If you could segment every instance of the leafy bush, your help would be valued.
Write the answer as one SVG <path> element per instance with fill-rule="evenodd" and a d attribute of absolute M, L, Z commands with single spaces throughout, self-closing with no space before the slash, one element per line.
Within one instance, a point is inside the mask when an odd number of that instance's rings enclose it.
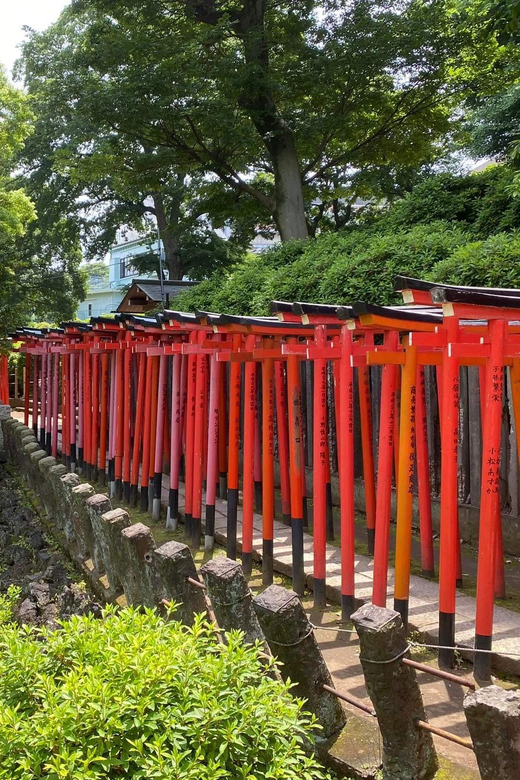
<path fill-rule="evenodd" d="M 20 597 L 21 590 L 18 586 L 10 585 L 5 594 L 0 594 L 0 626 L 5 626 L 13 620 L 14 610 Z"/>
<path fill-rule="evenodd" d="M 424 277 L 441 260 L 449 256 L 453 250 L 467 242 L 470 236 L 461 227 L 439 222 L 428 225 L 419 225 L 406 232 L 373 235 L 360 249 L 338 259 L 325 273 L 318 292 L 318 299 L 323 302 L 336 303 L 350 303 L 359 300 L 382 304 L 397 303 L 402 299 L 392 291 L 394 279 L 397 274 Z"/>
<path fill-rule="evenodd" d="M 213 630 L 199 617 L 191 629 L 161 618 L 153 611 L 106 609 L 103 621 L 89 617 L 74 617 L 57 631 L 21 629 L 15 625 L 3 627 L 0 637 L 0 779 L 25 780 L 32 778 L 68 778 L 72 780 L 108 780 L 123 777 L 137 779 L 216 780 L 220 778 L 310 780 L 328 777 L 315 760 L 304 752 L 304 740 L 311 737 L 312 722 L 289 693 L 288 686 L 270 678 L 260 669 L 259 648 L 245 648 L 240 634 L 231 632 L 227 645 L 218 644 Z"/>
<path fill-rule="evenodd" d="M 499 231 L 510 231 L 520 228 L 520 199 L 512 197 L 511 188 L 514 178 L 514 172 L 506 166 L 496 164 L 481 172 L 462 176 L 444 173 L 428 178 L 416 187 L 405 197 L 395 202 L 381 219 L 376 223 L 382 231 L 389 232 L 439 220 L 465 223 L 476 238 L 485 238 Z"/>
<path fill-rule="evenodd" d="M 504 233 L 489 237 L 486 241 L 471 242 L 458 248 L 447 258 L 437 264 L 432 270 L 429 276 L 432 281 L 470 286 L 520 288 L 520 232 L 508 234 Z"/>

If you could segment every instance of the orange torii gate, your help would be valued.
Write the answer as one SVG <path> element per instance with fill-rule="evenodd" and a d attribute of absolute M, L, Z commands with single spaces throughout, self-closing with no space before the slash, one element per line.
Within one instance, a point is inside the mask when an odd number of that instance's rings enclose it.
<path fill-rule="evenodd" d="M 491 650 L 494 593 L 504 592 L 497 474 L 500 462 L 500 419 L 503 366 L 511 367 L 514 410 L 520 420 L 520 296 L 508 291 L 471 290 L 401 278 L 397 283 L 406 301 L 402 307 L 383 307 L 357 302 L 352 307 L 274 301 L 272 317 L 243 317 L 205 312 L 189 313 L 166 311 L 155 317 L 94 318 L 90 323 L 65 323 L 58 329 L 21 329 L 13 335 L 27 355 L 27 388 L 33 399 L 25 398 L 24 415 L 49 453 L 60 455 L 70 470 L 81 469 L 91 480 L 108 481 L 111 495 L 135 507 L 140 485 L 141 507 L 159 521 L 164 470 L 169 470 L 167 526 L 173 527 L 184 518 L 186 538 L 193 547 L 199 547 L 203 522 L 207 550 L 214 546 L 216 493 L 227 500 L 227 553 L 235 558 L 240 544 L 245 572 L 252 568 L 255 506 L 261 504 L 263 581 L 272 582 L 275 553 L 275 459 L 279 466 L 282 520 L 291 526 L 293 588 L 301 594 L 306 586 L 305 545 L 312 545 L 314 602 L 324 606 L 327 584 L 327 540 L 333 537 L 330 436 L 336 428 L 341 520 L 341 593 L 343 617 L 349 617 L 356 604 L 354 482 L 355 436 L 359 435 L 366 501 L 368 552 L 374 552 L 373 602 L 386 606 L 392 490 L 394 473 L 397 509 L 394 604 L 406 624 L 409 604 L 413 498 L 417 479 L 423 573 L 432 576 L 434 568 L 424 385 L 424 366 L 435 366 L 442 428 L 439 618 L 442 663 L 452 663 L 455 640 L 456 585 L 461 575 L 457 483 L 459 366 L 480 366 L 484 444 L 482 463 L 481 540 L 478 572 L 476 650 Z M 307 502 L 301 365 L 307 361 L 313 365 L 312 429 L 313 511 L 311 527 L 306 515 Z M 373 365 L 382 366 L 381 397 L 374 399 L 370 372 Z M 380 408 L 377 463 L 374 452 L 372 406 L 376 400 Z M 490 653 L 477 653 L 476 666 L 482 676 L 489 670 Z M 238 534 L 240 485 L 242 489 L 242 534 Z"/>

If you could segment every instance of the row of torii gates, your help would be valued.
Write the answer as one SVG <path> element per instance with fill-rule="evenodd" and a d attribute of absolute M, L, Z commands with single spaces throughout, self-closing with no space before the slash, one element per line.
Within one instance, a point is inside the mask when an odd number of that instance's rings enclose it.
<path fill-rule="evenodd" d="M 216 495 L 227 497 L 227 555 L 235 559 L 240 541 L 244 571 L 252 572 L 254 494 L 261 489 L 263 582 L 272 582 L 275 505 L 275 464 L 277 460 L 283 519 L 291 528 L 293 589 L 301 594 L 304 588 L 304 539 L 306 494 L 300 361 L 313 362 L 313 590 L 316 607 L 324 607 L 327 575 L 326 550 L 331 471 L 329 447 L 328 372 L 332 373 L 340 487 L 342 612 L 347 620 L 355 606 L 354 419 L 360 420 L 368 544 L 374 558 L 373 603 L 386 607 L 392 491 L 395 485 L 397 502 L 394 607 L 408 623 L 414 484 L 418 486 L 422 569 L 432 576 L 434 567 L 424 376 L 424 366 L 436 366 L 442 444 L 441 471 L 439 615 L 439 661 L 444 665 L 454 664 L 456 585 L 461 575 L 458 505 L 459 366 L 479 366 L 483 439 L 475 647 L 490 652 L 492 643 L 494 596 L 502 588 L 503 564 L 499 482 L 504 367 L 510 367 L 515 417 L 520 421 L 520 292 L 446 286 L 398 276 L 395 287 L 403 293 L 403 306 L 378 306 L 360 302 L 348 307 L 273 301 L 271 317 L 245 317 L 211 313 L 164 311 L 153 318 L 127 315 L 93 318 L 90 323 L 68 322 L 55 329 L 19 329 L 12 337 L 26 357 L 25 424 L 31 424 L 43 447 L 74 471 L 80 466 L 88 478 L 109 483 L 112 495 L 135 506 L 160 516 L 163 469 L 169 473 L 168 527 L 175 528 L 179 515 L 179 483 L 183 475 L 185 534 L 194 548 L 200 545 L 203 519 L 206 548 L 213 547 Z M 374 456 L 369 365 L 382 365 L 377 464 Z M 475 654 L 475 672 L 482 680 L 490 676 L 491 654 Z M 242 489 L 242 539 L 237 539 L 240 480 Z"/>

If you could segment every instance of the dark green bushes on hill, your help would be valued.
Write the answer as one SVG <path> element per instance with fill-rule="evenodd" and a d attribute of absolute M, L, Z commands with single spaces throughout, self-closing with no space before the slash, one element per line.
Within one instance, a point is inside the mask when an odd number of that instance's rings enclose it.
<path fill-rule="evenodd" d="M 465 223 L 475 237 L 483 239 L 495 233 L 520 229 L 520 199 L 512 197 L 511 188 L 514 178 L 514 172 L 506 166 L 496 165 L 477 173 L 461 176 L 448 173 L 443 173 L 426 179 L 415 187 L 410 194 L 394 203 L 376 224 L 386 232 L 402 229 L 407 229 L 418 224 L 427 224 L 437 220 Z"/>
<path fill-rule="evenodd" d="M 520 232 L 507 234 L 503 233 L 491 236 L 484 241 L 476 241 L 460 246 L 448 257 L 435 266 L 429 278 L 435 281 L 469 286 L 500 287 L 520 289 Z"/>
<path fill-rule="evenodd" d="M 514 174 L 507 167 L 495 166 L 483 172 L 463 177 L 445 173 L 427 179 L 375 221 L 340 232 L 322 234 L 315 240 L 288 242 L 239 264 L 227 275 L 216 276 L 178 298 L 179 306 L 186 309 L 200 308 L 237 314 L 268 314 L 270 300 L 275 299 L 332 303 L 351 303 L 359 299 L 381 304 L 400 303 L 400 297 L 393 292 L 393 281 L 397 273 L 440 281 L 483 286 L 514 286 L 519 284 L 518 261 L 518 237 L 520 229 L 520 198 L 516 199 L 509 192 Z"/>
<path fill-rule="evenodd" d="M 75 780 L 110 780 L 123 777 L 138 780 L 214 780 L 255 778 L 259 780 L 317 780 L 328 776 L 304 750 L 304 738 L 312 739 L 312 724 L 284 683 L 271 679 L 262 670 L 258 648 L 245 648 L 239 633 L 229 634 L 227 645 L 217 643 L 214 631 L 200 618 L 190 630 L 158 616 L 154 611 L 116 610 L 108 608 L 102 621 L 90 617 L 74 617 L 55 632 L 24 629 L 12 624 L 2 626 L 0 637 L 0 779 L 5 780 L 28 780 L 32 778 Z"/>

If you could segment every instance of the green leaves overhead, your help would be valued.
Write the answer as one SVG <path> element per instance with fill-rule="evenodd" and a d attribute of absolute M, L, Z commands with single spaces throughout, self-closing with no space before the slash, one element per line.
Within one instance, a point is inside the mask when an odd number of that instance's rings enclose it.
<path fill-rule="evenodd" d="M 447 1 L 363 0 L 349 4 L 337 1 L 167 0 L 159 4 L 150 0 L 79 0 L 64 10 L 58 22 L 42 34 L 32 34 L 25 46 L 21 67 L 51 151 L 51 169 L 88 195 L 90 207 L 84 229 L 96 233 L 96 225 L 112 234 L 116 218 L 137 225 L 146 213 L 158 217 L 157 205 L 145 206 L 146 198 L 160 196 L 166 213 L 160 231 L 176 239 L 203 217 L 218 220 L 222 203 L 227 203 L 227 223 L 251 234 L 254 227 L 278 228 L 283 238 L 304 237 L 321 226 L 338 229 L 352 217 L 350 205 L 358 196 L 382 198 L 397 194 L 409 175 L 446 153 L 459 132 L 460 106 L 468 96 L 509 82 L 501 63 L 506 55 L 492 33 L 483 36 L 483 26 Z M 179 202 L 179 181 L 184 189 Z"/>

